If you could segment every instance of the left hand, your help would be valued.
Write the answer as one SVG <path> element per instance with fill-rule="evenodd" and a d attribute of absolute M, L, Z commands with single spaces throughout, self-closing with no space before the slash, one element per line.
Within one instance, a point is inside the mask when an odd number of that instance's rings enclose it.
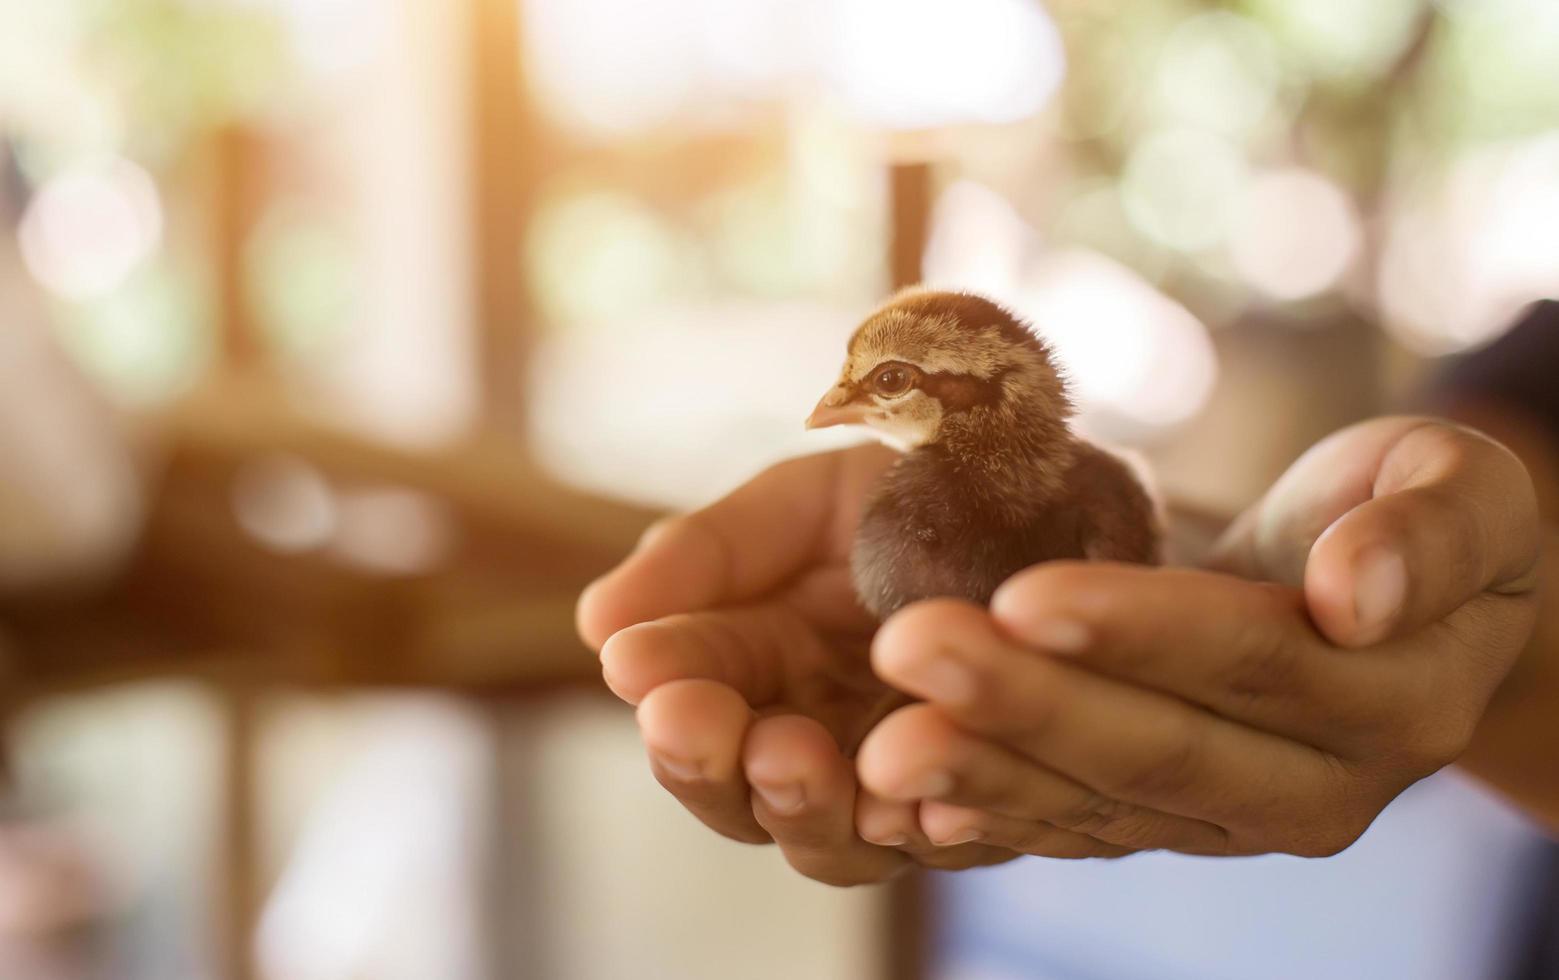
<path fill-rule="evenodd" d="M 848 554 L 866 492 L 896 455 L 878 446 L 863 446 L 779 463 L 710 507 L 656 526 L 627 560 L 584 592 L 578 607 L 580 635 L 600 652 L 604 677 L 614 693 L 637 706 L 637 718 L 655 778 L 704 824 L 729 838 L 754 843 L 774 842 L 798 872 L 835 885 L 877 883 L 916 864 L 954 870 L 1013 859 L 1013 852 L 979 846 L 937 847 L 912 832 L 875 833 L 875 826 L 903 827 L 906 808 L 859 793 L 852 757 L 861 737 L 902 699 L 873 675 L 865 653 L 875 623 L 857 603 L 848 570 Z M 1084 836 L 1053 830 L 1044 852 L 1053 856 L 1083 856 L 1117 851 Z"/>
<path fill-rule="evenodd" d="M 1222 572 L 1054 562 L 1021 572 L 1000 589 L 989 610 L 950 599 L 905 608 L 877 632 L 871 658 L 880 678 L 926 702 L 899 709 L 868 734 L 856 762 L 863 788 L 891 801 L 918 802 L 918 830 L 939 844 L 978 842 L 1026 852 L 1060 827 L 1129 849 L 1169 849 L 1200 854 L 1333 854 L 1349 846 L 1403 789 L 1454 760 L 1467 745 L 1492 694 L 1517 657 L 1534 623 L 1539 524 L 1530 479 L 1508 450 L 1470 430 L 1431 420 L 1387 417 L 1344 430 L 1312 448 L 1232 529 L 1218 552 Z"/>

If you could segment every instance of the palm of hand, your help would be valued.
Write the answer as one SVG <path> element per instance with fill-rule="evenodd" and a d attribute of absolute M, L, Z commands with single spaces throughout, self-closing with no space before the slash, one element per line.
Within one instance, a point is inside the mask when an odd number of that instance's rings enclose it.
<path fill-rule="evenodd" d="M 814 494 L 811 508 L 799 525 L 780 525 L 771 509 L 755 514 L 753 525 L 743 526 L 742 515 L 696 515 L 648 533 L 640 552 L 678 548 L 683 553 L 665 564 L 664 574 L 682 577 L 741 578 L 740 568 L 766 558 L 753 549 L 763 546 L 765 527 L 773 528 L 775 546 L 811 541 L 790 558 L 791 568 L 775 568 L 767 588 L 736 603 L 656 596 L 663 618 L 652 629 L 613 638 L 601 652 L 609 685 L 627 700 L 637 703 L 656 685 L 682 677 L 712 678 L 736 690 L 751 709 L 761 716 L 798 715 L 819 721 L 844 753 L 851 754 L 871 727 L 902 700 L 872 672 L 867 655 L 877 623 L 858 603 L 849 572 L 849 551 L 869 487 L 894 457 L 878 446 L 863 446 L 828 457 L 832 465 L 801 474 L 794 491 Z M 629 587 L 654 581 L 652 569 L 628 576 Z M 720 541 L 704 554 L 690 540 Z M 635 611 L 626 621 L 645 622 L 654 617 Z M 716 524 L 727 519 L 734 525 L 729 530 Z M 720 580 L 722 590 L 738 584 Z"/>
<path fill-rule="evenodd" d="M 776 681 L 773 700 L 752 705 L 762 714 L 794 714 L 812 718 L 823 724 L 844 754 L 851 757 L 868 731 L 904 699 L 875 675 L 869 663 L 869 647 L 875 624 L 857 609 L 845 610 L 844 605 L 855 606 L 847 566 L 837 564 L 818 568 L 806 574 L 796 588 L 777 600 L 768 611 L 776 631 L 784 640 L 775 647 L 779 660 L 770 670 Z"/>

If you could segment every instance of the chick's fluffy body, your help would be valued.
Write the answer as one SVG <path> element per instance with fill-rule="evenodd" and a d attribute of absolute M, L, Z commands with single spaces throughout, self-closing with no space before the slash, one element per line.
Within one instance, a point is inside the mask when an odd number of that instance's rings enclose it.
<path fill-rule="evenodd" d="M 1124 462 L 1075 436 L 1067 424 L 1072 411 L 1065 386 L 1044 343 L 1008 310 L 980 297 L 961 293 L 913 292 L 898 296 L 866 320 L 851 339 L 848 360 L 829 401 L 858 405 L 867 423 L 909 448 L 872 489 L 852 551 L 852 577 L 862 603 L 881 618 L 911 602 L 936 596 L 956 596 L 985 604 L 1002 581 L 1029 565 L 1058 558 L 1157 563 L 1159 556 L 1159 529 L 1154 503 Z M 872 385 L 886 365 L 905 365 L 914 380 L 911 390 L 886 397 Z"/>

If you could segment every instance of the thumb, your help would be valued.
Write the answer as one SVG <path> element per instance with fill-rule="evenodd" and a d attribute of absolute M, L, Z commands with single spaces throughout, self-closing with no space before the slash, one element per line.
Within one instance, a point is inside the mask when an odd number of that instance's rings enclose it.
<path fill-rule="evenodd" d="M 1379 457 L 1367 499 L 1343 513 L 1320 534 L 1309 551 L 1302 576 L 1311 617 L 1323 633 L 1342 646 L 1364 646 L 1409 633 L 1442 618 L 1482 592 L 1517 594 L 1534 588 L 1540 544 L 1538 507 L 1531 481 L 1522 463 L 1507 449 L 1475 431 L 1446 422 L 1423 420 L 1404 428 Z"/>

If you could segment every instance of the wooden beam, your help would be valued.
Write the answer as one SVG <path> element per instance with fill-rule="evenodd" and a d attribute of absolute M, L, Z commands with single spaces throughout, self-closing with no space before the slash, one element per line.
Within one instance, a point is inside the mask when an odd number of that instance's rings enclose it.
<path fill-rule="evenodd" d="M 164 468 L 138 548 L 122 575 L 101 593 L 0 604 L 13 646 L 6 689 L 15 698 L 157 675 L 203 676 L 235 664 L 274 684 L 427 684 L 460 689 L 533 689 L 572 683 L 599 683 L 597 668 L 574 634 L 572 611 L 579 589 L 626 554 L 655 513 L 598 499 L 551 482 L 512 446 L 494 438 L 425 455 L 378 445 L 277 410 L 245 408 L 244 385 L 233 385 L 222 400 L 168 418 Z M 347 563 L 327 548 L 293 555 L 268 550 L 241 526 L 232 501 L 235 482 L 252 462 L 279 454 L 297 460 L 334 488 L 395 486 L 429 497 L 446 519 L 450 549 L 435 566 L 415 575 L 384 575 Z"/>

